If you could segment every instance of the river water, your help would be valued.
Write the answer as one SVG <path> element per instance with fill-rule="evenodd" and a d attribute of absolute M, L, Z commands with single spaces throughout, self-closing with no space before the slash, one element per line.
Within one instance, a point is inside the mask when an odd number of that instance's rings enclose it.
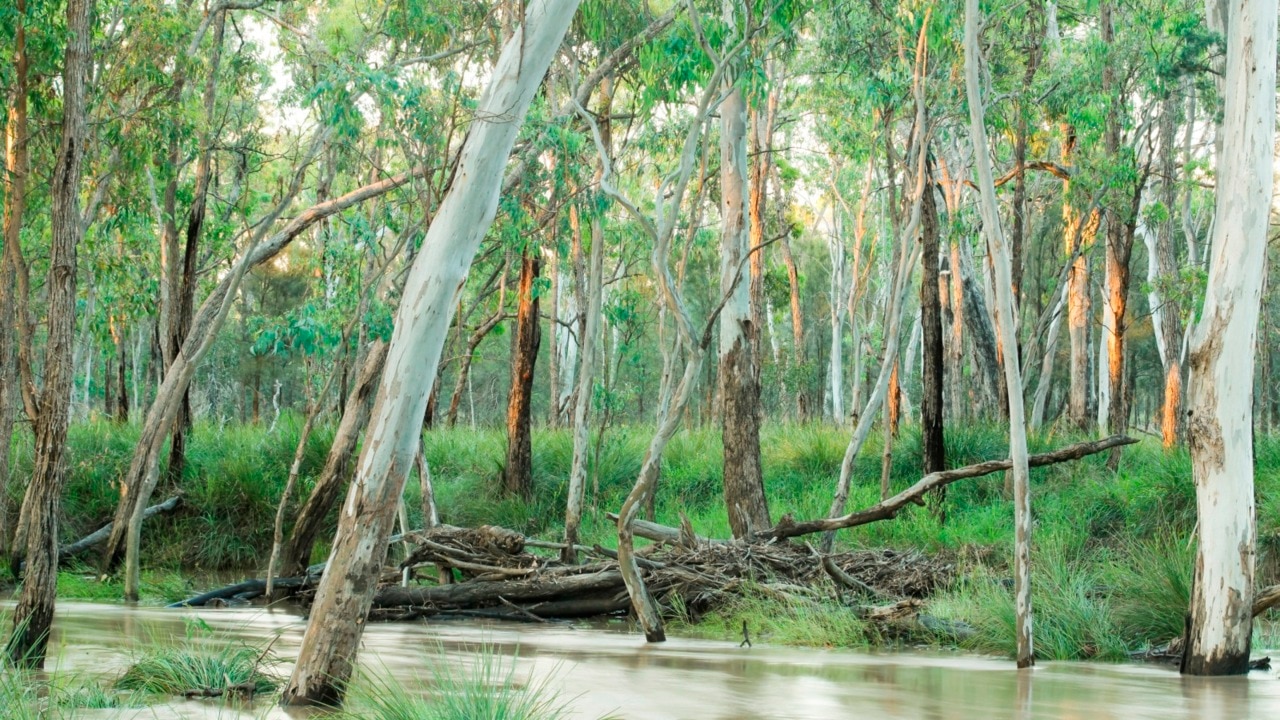
<path fill-rule="evenodd" d="M 435 622 L 372 625 L 365 631 L 361 666 L 392 677 L 412 691 L 421 690 L 431 662 L 468 663 L 478 646 L 488 644 L 498 655 L 515 656 L 515 677 L 522 682 L 545 679 L 571 701 L 580 718 L 725 720 L 858 718 L 930 720 L 1017 720 L 1032 719 L 1090 720 L 1179 719 L 1229 720 L 1280 717 L 1280 682 L 1274 672 L 1255 672 L 1245 678 L 1183 679 L 1173 669 L 1159 666 L 1044 662 L 1031 671 L 1014 671 L 1011 661 L 954 654 L 885 653 L 757 646 L 740 650 L 733 641 L 675 639 L 648 646 L 640 635 L 617 629 L 505 623 Z M 133 653 L 151 644 L 186 637 L 191 619 L 199 618 L 216 632 L 199 634 L 211 642 L 250 641 L 258 644 L 277 635 L 273 650 L 284 659 L 295 657 L 305 622 L 295 611 L 259 609 L 177 610 L 101 603 L 59 602 L 51 646 L 51 667 L 59 672 L 107 681 L 122 673 Z M 249 708 L 227 706 L 216 700 L 191 700 L 143 710 L 84 712 L 88 718 L 289 718 L 265 701 Z"/>

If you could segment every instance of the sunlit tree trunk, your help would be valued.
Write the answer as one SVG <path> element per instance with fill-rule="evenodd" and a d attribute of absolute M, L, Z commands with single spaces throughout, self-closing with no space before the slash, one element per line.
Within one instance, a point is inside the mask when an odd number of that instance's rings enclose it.
<path fill-rule="evenodd" d="M 503 487 L 507 494 L 529 498 L 532 494 L 532 466 L 531 413 L 534 372 L 541 336 L 538 298 L 534 294 L 534 283 L 540 274 L 541 261 L 535 248 L 526 248 L 521 261 L 521 270 L 518 282 L 516 328 L 512 341 L 511 366 L 511 381 L 506 419 L 507 439 L 506 461 L 503 472 Z"/>
<path fill-rule="evenodd" d="M 455 178 L 433 221 L 408 277 L 364 447 L 342 511 L 325 575 L 320 583 L 297 661 L 281 701 L 287 705 L 340 703 L 353 670 L 353 663 L 386 550 L 398 500 L 421 441 L 421 422 L 453 311 L 455 295 L 494 216 L 505 167 L 521 123 L 576 10 L 578 0 L 534 0 L 526 6 L 523 23 L 504 46 L 488 86 L 477 103 L 476 118 L 459 152 Z"/>
<path fill-rule="evenodd" d="M 1149 231 L 1145 235 L 1152 241 L 1147 243 L 1148 254 L 1152 260 L 1149 265 L 1154 272 L 1150 278 L 1153 324 L 1161 352 L 1164 374 L 1164 384 L 1160 414 L 1162 440 L 1166 449 L 1175 446 L 1182 435 L 1183 425 L 1180 412 L 1183 368 L 1182 353 L 1184 330 L 1181 303 L 1176 293 L 1169 292 L 1179 273 L 1176 255 L 1174 209 L 1177 204 L 1177 114 L 1179 103 L 1176 96 L 1165 101 L 1160 125 L 1161 178 L 1161 201 L 1166 209 L 1166 217 L 1155 229 L 1154 234 Z M 1193 118 L 1187 117 L 1188 126 L 1193 124 Z"/>
<path fill-rule="evenodd" d="M 21 592 L 13 612 L 14 632 L 7 649 L 10 660 L 24 666 L 43 667 L 54 612 L 58 559 L 58 525 L 61 497 L 66 471 L 66 437 L 74 370 L 72 366 L 76 307 L 76 251 L 84 231 L 78 204 L 83 157 L 87 133 L 86 78 L 92 64 L 91 43 L 93 0 L 68 0 L 66 11 L 67 42 L 62 79 L 62 137 L 51 182 L 51 239 L 48 280 L 45 288 L 48 332 L 44 368 L 44 383 L 35 430 L 34 464 L 27 495 L 29 521 L 26 534 L 26 568 Z"/>
<path fill-rule="evenodd" d="M 1277 0 L 1233 4 L 1227 18 L 1225 90 L 1221 157 L 1218 165 L 1216 209 L 1205 303 L 1192 338 L 1187 428 L 1197 494 L 1198 539 L 1191 607 L 1181 672 L 1194 675 L 1239 674 L 1248 670 L 1251 637 L 1256 543 L 1252 411 L 1253 376 L 1257 326 L 1266 261 L 1267 230 L 1272 199 L 1275 111 Z"/>
<path fill-rule="evenodd" d="M 980 16 L 978 0 L 966 0 L 964 46 L 966 90 L 984 230 L 995 271 L 996 314 L 1001 336 L 1007 338 L 1016 337 L 1010 256 L 1002 231 L 989 153 L 979 81 L 981 57 L 978 39 Z M 1030 555 L 1031 525 L 1027 451 L 1021 376 L 1017 353 L 1009 351 L 1002 356 L 1006 385 L 1009 389 L 1010 454 L 1012 461 L 1015 519 L 1014 582 L 1017 650 L 1016 659 L 1019 669 L 1034 664 L 1030 583 Z"/>
<path fill-rule="evenodd" d="M 1072 424 L 1081 429 L 1088 428 L 1091 422 L 1088 413 L 1089 378 L 1088 341 L 1087 327 L 1090 320 L 1088 263 L 1087 256 L 1081 252 L 1076 259 L 1068 276 L 1066 296 L 1070 348 L 1068 418 Z M 1071 228 L 1076 224 L 1076 212 L 1071 197 L 1071 184 L 1069 180 L 1063 180 L 1063 217 L 1064 227 Z M 1070 166 L 1074 159 L 1076 140 L 1075 128 L 1069 125 L 1063 125 L 1065 134 L 1062 154 L 1064 164 Z M 1067 232 L 1065 253 L 1069 256 L 1076 252 L 1076 242 L 1088 247 L 1093 241 L 1093 232 Z"/>
<path fill-rule="evenodd" d="M 770 527 L 770 521 L 760 462 L 759 429 L 761 419 L 760 394 L 757 364 L 760 360 L 753 351 L 760 329 L 753 321 L 749 274 L 750 220 L 747 202 L 747 109 L 742 89 L 735 86 L 736 78 L 731 74 L 723 82 L 729 97 L 720 105 L 721 215 L 720 293 L 730 295 L 720 316 L 719 355 L 719 390 L 722 406 L 720 415 L 723 438 L 723 487 L 730 528 L 735 538 L 747 537 L 752 531 Z M 734 3 L 725 3 L 725 22 L 734 27 Z"/>

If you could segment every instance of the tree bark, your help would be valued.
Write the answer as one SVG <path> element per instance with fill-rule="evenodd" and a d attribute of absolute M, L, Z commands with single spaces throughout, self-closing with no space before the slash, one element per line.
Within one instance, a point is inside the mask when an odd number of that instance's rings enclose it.
<path fill-rule="evenodd" d="M 1090 320 L 1089 285 L 1089 268 L 1087 254 L 1082 252 L 1077 255 L 1069 275 L 1067 292 L 1068 334 L 1070 347 L 1068 419 L 1081 431 L 1092 425 L 1089 416 L 1089 388 L 1088 327 Z M 1091 247 L 1098 223 L 1092 218 L 1082 226 L 1077 220 L 1070 196 L 1071 180 L 1063 180 L 1063 222 L 1068 231 L 1065 238 L 1065 252 L 1069 258 L 1077 253 L 1077 242 L 1082 247 Z M 1064 125 L 1065 137 L 1062 155 L 1064 164 L 1069 166 L 1074 160 L 1076 137 L 1074 126 Z"/>
<path fill-rule="evenodd" d="M 590 217 L 591 239 L 587 273 L 578 273 L 580 284 L 585 285 L 579 295 L 586 303 L 579 302 L 578 307 L 585 315 L 581 326 L 580 357 L 572 420 L 573 446 L 565 519 L 564 548 L 561 553 L 562 562 L 573 563 L 577 561 L 576 546 L 578 542 L 585 488 L 589 437 L 589 422 L 601 335 L 600 328 L 603 294 L 603 272 L 605 215 L 599 206 L 594 206 Z M 612 83 L 607 79 L 602 84 L 599 114 L 603 121 L 599 123 L 602 145 L 606 153 L 611 151 L 611 131 Z M 598 161 L 595 177 L 596 185 L 600 183 L 604 170 L 604 161 Z"/>
<path fill-rule="evenodd" d="M 980 16 L 978 0 L 966 0 L 964 56 L 966 91 L 981 202 L 980 206 L 984 231 L 994 266 L 998 322 L 1001 336 L 1010 340 L 1003 361 L 1009 408 L 1011 470 L 1013 475 L 1015 523 L 1014 583 L 1017 649 L 1016 661 L 1019 668 L 1030 667 L 1035 661 L 1032 643 L 1032 615 L 1030 585 L 1030 557 L 1031 525 L 1028 462 L 1020 364 L 1012 341 L 1016 336 L 1010 257 L 1001 226 L 990 158 L 979 81 L 981 57 L 978 39 Z"/>
<path fill-rule="evenodd" d="M 1240 674 L 1248 671 L 1256 546 L 1252 411 L 1254 359 L 1272 192 L 1275 112 L 1277 2 L 1273 0 L 1234 4 L 1228 16 L 1222 148 L 1217 177 L 1216 210 L 1206 297 L 1192 340 L 1188 432 L 1197 497 L 1198 539 L 1194 579 L 1182 673 L 1194 675 Z"/>
<path fill-rule="evenodd" d="M 503 171 L 526 112 L 577 9 L 577 0 L 534 0 L 526 6 L 523 24 L 504 46 L 488 86 L 477 103 L 476 118 L 460 150 L 454 182 L 442 202 L 408 277 L 365 445 L 340 518 L 328 566 L 319 587 L 297 661 L 281 701 L 286 705 L 340 704 L 352 674 L 354 658 L 386 550 L 396 506 L 421 439 L 421 422 L 453 311 L 453 299 L 496 212 Z"/>
<path fill-rule="evenodd" d="M 506 419 L 507 439 L 506 461 L 503 472 L 503 488 L 507 495 L 532 498 L 532 465 L 531 412 L 534 372 L 541 339 L 539 301 L 534 295 L 534 283 L 540 274 L 541 261 L 536 250 L 530 247 L 523 253 L 517 293 L 518 301 L 515 332 L 512 340 L 511 381 Z"/>
<path fill-rule="evenodd" d="M 76 307 L 76 250 L 84 232 L 79 207 L 79 190 L 87 128 L 86 77 L 92 65 L 91 43 L 93 0 L 68 0 L 66 11 L 67 42 L 62 80 L 63 100 L 62 137 L 52 181 L 50 266 L 46 288 L 48 329 L 44 368 L 45 380 L 35 432 L 35 460 L 25 504 L 29 503 L 29 523 L 26 534 L 26 570 L 21 592 L 14 611 L 14 632 L 7 648 L 10 661 L 26 667 L 43 667 L 54 611 L 58 562 L 58 519 L 66 469 L 66 436 L 74 371 L 72 366 Z"/>
<path fill-rule="evenodd" d="M 1161 430 L 1164 447 L 1170 448 L 1177 444 L 1183 435 L 1184 426 L 1180 413 L 1183 366 L 1182 349 L 1184 332 L 1182 307 L 1176 294 L 1167 290 L 1178 278 L 1174 216 L 1174 209 L 1177 204 L 1176 164 L 1177 130 L 1176 116 L 1179 103 L 1175 98 L 1166 99 L 1161 122 L 1160 140 L 1161 150 L 1161 200 L 1166 209 L 1166 219 L 1156 227 L 1155 247 L 1147 249 L 1155 259 L 1156 277 L 1152 283 L 1151 295 L 1155 300 L 1152 316 L 1158 338 L 1164 350 L 1162 357 L 1165 378 L 1161 409 Z M 1187 123 L 1193 125 L 1193 119 L 1189 117 Z"/>
<path fill-rule="evenodd" d="M 16 417 L 20 399 L 18 359 L 19 324 L 24 323 L 25 310 L 21 316 L 18 309 L 26 304 L 20 303 L 16 293 L 26 290 L 17 286 L 18 266 L 22 264 L 20 238 L 26 203 L 26 186 L 29 164 L 27 125 L 27 60 L 25 34 L 26 0 L 16 0 L 15 10 L 13 83 L 7 117 L 5 139 L 5 195 L 3 211 L 3 258 L 0 262 L 0 556 L 8 555 L 10 530 L 8 524 L 9 506 L 10 458 Z"/>
<path fill-rule="evenodd" d="M 754 530 L 771 525 L 764 489 L 760 459 L 759 430 L 761 418 L 757 347 L 759 329 L 753 318 L 747 254 L 750 250 L 750 214 L 747 204 L 747 107 L 741 88 L 736 86 L 736 73 L 729 73 L 722 82 L 728 98 L 720 105 L 721 203 L 722 224 L 720 266 L 720 293 L 729 297 L 720 316 L 719 373 L 723 446 L 723 492 L 733 537 L 746 537 Z M 734 27 L 734 3 L 725 3 L 725 22 Z"/>
<path fill-rule="evenodd" d="M 930 178 L 922 197 L 922 215 L 921 228 L 922 250 L 921 317 L 923 352 L 922 373 L 921 422 L 924 473 L 928 474 L 946 469 L 943 406 L 944 367 L 943 356 L 943 335 L 940 290 L 939 259 L 940 252 L 938 215 L 933 185 Z M 945 488 L 941 488 L 932 496 L 935 515 L 940 519 L 945 518 Z"/>

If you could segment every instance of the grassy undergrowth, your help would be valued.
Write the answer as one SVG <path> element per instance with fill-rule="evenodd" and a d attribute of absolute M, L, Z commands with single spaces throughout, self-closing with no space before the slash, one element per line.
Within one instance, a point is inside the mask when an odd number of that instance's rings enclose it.
<path fill-rule="evenodd" d="M 1113 658 L 1178 635 L 1189 591 L 1195 506 L 1190 461 L 1185 450 L 1167 452 L 1151 439 L 1124 450 L 1118 471 L 1107 470 L 1104 456 L 1032 470 L 1037 647 L 1044 658 Z M 157 489 L 157 501 L 180 489 L 187 503 L 177 514 L 150 520 L 144 531 L 145 593 L 157 601 L 175 599 L 189 590 L 182 576 L 228 568 L 261 570 L 275 510 L 301 423 L 286 414 L 273 432 L 254 426 L 197 426 L 190 440 L 188 466 L 181 482 Z M 978 631 L 965 642 L 976 650 L 1003 653 L 1012 648 L 1010 570 L 1013 512 L 999 474 L 950 485 L 944 523 L 922 508 L 908 508 L 897 519 L 840 532 L 838 540 L 843 547 L 887 547 L 947 554 L 961 566 L 960 581 L 930 601 L 930 614 L 967 623 Z M 538 430 L 534 437 L 534 485 L 531 499 L 502 497 L 498 488 L 506 441 L 502 429 L 456 428 L 428 432 L 424 448 L 433 471 L 442 520 L 457 525 L 497 524 L 551 540 L 559 536 L 572 453 L 571 435 L 565 430 Z M 762 460 L 772 516 L 818 517 L 827 511 L 847 439 L 847 428 L 815 424 L 767 426 L 762 433 Z M 665 452 L 655 520 L 675 525 L 684 512 L 702 535 L 728 536 L 727 519 L 721 503 L 722 455 L 718 431 L 702 427 L 677 434 Z M 64 506 L 63 538 L 72 540 L 110 520 L 117 496 L 116 481 L 126 467 L 138 430 L 89 422 L 72 427 L 69 437 L 71 471 Z M 740 635 L 741 619 L 748 619 L 759 639 L 797 644 L 846 645 L 874 642 L 833 603 L 781 608 L 763 597 L 700 620 L 702 634 Z M 619 507 L 638 471 L 652 428 L 616 426 L 591 447 L 583 541 L 612 545 L 614 530 L 603 514 Z M 1277 582 L 1280 544 L 1280 437 L 1257 437 L 1256 452 L 1260 584 Z M 1006 455 L 1007 439 L 1002 427 L 969 425 L 947 431 L 948 461 L 954 467 Z M 881 447 L 875 432 L 856 462 L 850 509 L 878 501 Z M 908 427 L 895 444 L 891 466 L 893 488 L 901 490 L 920 477 L 920 437 Z M 118 599 L 118 586 L 93 580 L 92 573 L 67 572 L 59 581 L 64 596 Z M 308 445 L 299 497 L 305 497 L 327 449 L 332 431 L 321 428 Z M 1046 434 L 1030 438 L 1032 453 L 1067 444 L 1080 437 Z M 30 447 L 15 447 L 15 477 L 24 477 L 30 462 Z M 412 524 L 417 521 L 417 482 L 411 478 L 407 492 Z M 12 487 L 15 502 L 23 488 Z"/>
<path fill-rule="evenodd" d="M 548 675 L 521 683 L 516 679 L 515 658 L 508 660 L 487 646 L 480 646 L 465 666 L 456 667 L 440 652 L 423 664 L 432 669 L 429 676 L 414 684 L 419 692 L 411 692 L 402 684 L 389 678 L 389 673 L 364 674 L 355 685 L 348 706 L 340 716 L 340 720 L 559 720 L 575 716 L 571 700 L 567 700 L 552 686 L 553 676 Z"/>

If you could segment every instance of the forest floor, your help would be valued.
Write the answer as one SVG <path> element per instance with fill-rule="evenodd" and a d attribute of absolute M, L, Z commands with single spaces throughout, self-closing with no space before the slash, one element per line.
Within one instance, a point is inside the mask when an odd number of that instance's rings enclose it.
<path fill-rule="evenodd" d="M 1044 659 L 1123 660 L 1180 636 L 1190 588 L 1195 500 L 1187 451 L 1164 451 L 1154 438 L 1125 449 L 1117 472 L 1105 468 L 1106 454 L 1032 471 L 1034 528 L 1033 575 L 1037 655 Z M 963 622 L 974 631 L 958 641 L 953 633 L 884 637 L 836 599 L 799 606 L 759 593 L 683 622 L 676 608 L 673 632 L 715 638 L 740 637 L 744 620 L 756 641 L 798 645 L 859 647 L 901 644 L 962 648 L 990 654 L 1011 654 L 1014 640 L 1011 578 L 1012 507 L 1004 492 L 1001 474 L 951 484 L 943 523 L 925 508 L 911 507 L 895 518 L 839 533 L 838 548 L 910 550 L 941 557 L 956 565 L 955 579 L 926 599 L 924 612 L 951 627 Z M 144 532 L 143 596 L 153 601 L 174 601 L 223 581 L 262 573 L 277 501 L 297 439 L 299 423 L 287 415 L 275 426 L 197 426 L 189 443 L 188 466 L 181 482 L 161 483 L 156 500 L 181 491 L 186 502 L 179 512 L 149 520 Z M 565 429 L 535 431 L 533 499 L 501 498 L 496 488 L 506 443 L 501 430 L 459 428 L 428 433 L 425 450 L 432 469 L 442 521 L 457 526 L 499 525 L 544 540 L 558 540 L 571 456 L 571 437 Z M 827 512 L 849 431 L 829 425 L 768 425 L 762 436 L 763 464 L 772 517 L 817 518 Z M 722 457 L 718 431 L 695 429 L 678 434 L 666 451 L 654 520 L 677 527 L 682 511 L 700 536 L 723 538 L 730 536 L 720 493 Z M 113 482 L 127 463 L 138 429 L 95 422 L 74 425 L 69 436 L 71 473 L 64 503 L 63 539 L 74 540 L 109 521 L 117 496 Z M 650 428 L 611 427 L 601 439 L 594 436 L 583 543 L 614 547 L 613 527 L 603 514 L 617 509 L 638 471 Z M 1256 446 L 1260 587 L 1278 582 L 1280 573 L 1280 437 L 1259 437 Z M 1007 440 L 999 426 L 966 425 L 947 434 L 948 466 L 1006 457 Z M 882 449 L 873 438 L 857 460 L 849 510 L 878 501 Z M 891 473 L 895 493 L 921 478 L 920 438 L 907 426 L 894 444 Z M 122 593 L 118 584 L 98 582 L 89 567 L 64 570 L 58 593 L 67 598 L 117 599 Z M 303 467 L 304 479 L 322 464 L 331 430 L 314 434 Z M 1078 435 L 1044 434 L 1030 438 L 1032 453 L 1082 440 Z M 1256 626 L 1258 647 L 1280 648 L 1280 630 L 1264 617 Z M 15 477 L 22 477 L 30 459 L 29 447 L 17 447 Z M 410 482 L 406 500 L 416 527 L 416 482 Z M 21 488 L 13 488 L 10 508 L 20 501 Z"/>

